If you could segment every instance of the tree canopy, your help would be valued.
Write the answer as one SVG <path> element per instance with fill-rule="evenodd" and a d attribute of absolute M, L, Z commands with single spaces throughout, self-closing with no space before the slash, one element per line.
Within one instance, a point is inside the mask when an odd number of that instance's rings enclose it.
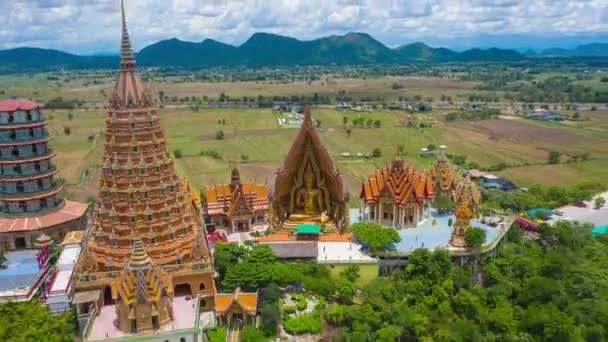
<path fill-rule="evenodd" d="M 75 327 L 76 327 L 75 316 L 72 312 L 57 316 L 51 314 L 45 306 L 39 304 L 38 302 L 33 301 L 29 302 L 15 303 L 11 302 L 0 305 L 0 341 L 4 341 L 8 342 L 15 341 L 74 341 Z"/>
<path fill-rule="evenodd" d="M 500 245 L 496 257 L 487 256 L 480 261 L 481 284 L 472 285 L 472 266 L 462 267 L 452 262 L 448 252 L 440 249 L 432 252 L 422 248 L 413 252 L 405 269 L 395 272 L 392 278 L 378 278 L 368 288 L 362 305 L 330 305 L 324 316 L 327 322 L 342 330 L 339 336 L 348 336 L 351 341 L 392 341 L 396 339 L 426 341 L 602 341 L 608 339 L 608 282 L 608 238 L 591 238 L 589 226 L 579 226 L 568 223 L 560 223 L 553 226 L 544 225 L 539 241 L 522 240 L 518 234 L 508 234 L 509 240 Z"/>
<path fill-rule="evenodd" d="M 392 228 L 368 222 L 358 222 L 351 226 L 351 232 L 356 236 L 357 240 L 369 248 L 371 252 L 381 252 L 387 250 L 391 245 L 400 241 L 400 237 L 396 230 Z"/>

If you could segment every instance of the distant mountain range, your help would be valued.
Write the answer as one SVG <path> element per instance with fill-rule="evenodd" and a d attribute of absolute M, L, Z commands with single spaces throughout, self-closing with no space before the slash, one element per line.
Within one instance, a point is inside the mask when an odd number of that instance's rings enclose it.
<path fill-rule="evenodd" d="M 199 43 L 182 41 L 175 38 L 158 42 L 144 48 L 137 54 L 138 64 L 144 66 L 196 68 L 218 66 L 278 66 L 311 65 L 402 64 L 416 62 L 459 62 L 478 61 L 482 62 L 503 61 L 515 61 L 533 57 L 608 56 L 608 44 L 594 44 L 582 45 L 574 49 L 548 49 L 538 53 L 532 52 L 525 54 L 512 50 L 494 48 L 486 49 L 470 49 L 462 52 L 458 52 L 445 48 L 434 48 L 419 42 L 392 48 L 386 46 L 366 33 L 350 33 L 343 35 L 335 35 L 308 41 L 304 41 L 289 37 L 265 33 L 256 33 L 239 47 L 208 39 Z M 115 68 L 118 61 L 118 56 L 81 56 L 54 50 L 34 48 L 17 48 L 0 51 L 0 69 L 100 68 Z"/>

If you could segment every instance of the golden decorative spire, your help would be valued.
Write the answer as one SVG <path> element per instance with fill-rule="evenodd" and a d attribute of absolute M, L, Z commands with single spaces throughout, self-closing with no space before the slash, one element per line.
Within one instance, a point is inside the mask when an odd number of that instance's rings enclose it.
<path fill-rule="evenodd" d="M 128 268 L 131 270 L 135 270 L 152 267 L 152 261 L 145 250 L 143 242 L 139 236 L 135 235 L 133 239 L 133 251 L 129 259 L 128 264 Z"/>
<path fill-rule="evenodd" d="M 126 70 L 135 68 L 135 58 L 132 49 L 128 31 L 127 27 L 126 18 L 124 7 L 124 0 L 121 0 L 122 29 L 121 50 L 121 69 Z"/>

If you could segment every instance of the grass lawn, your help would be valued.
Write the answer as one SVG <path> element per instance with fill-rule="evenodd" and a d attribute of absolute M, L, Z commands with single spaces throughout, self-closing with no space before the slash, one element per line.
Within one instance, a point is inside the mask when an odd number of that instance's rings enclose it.
<path fill-rule="evenodd" d="M 379 268 L 379 264 L 355 264 L 359 266 L 359 278 L 355 281 L 355 285 L 360 288 L 363 288 L 370 284 L 372 281 L 378 277 Z M 349 266 L 354 264 L 341 264 L 329 265 L 330 269 L 330 274 L 331 278 L 337 281 L 342 278 L 341 273 Z"/>

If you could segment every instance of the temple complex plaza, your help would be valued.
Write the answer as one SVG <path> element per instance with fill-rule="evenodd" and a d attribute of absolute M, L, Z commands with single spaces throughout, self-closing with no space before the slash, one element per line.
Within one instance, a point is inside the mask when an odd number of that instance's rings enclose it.
<path fill-rule="evenodd" d="M 185 178 L 179 178 L 151 96 L 137 73 L 123 6 L 120 67 L 108 106 L 98 196 L 88 222 L 84 223 L 87 206 L 61 199 L 61 185 L 54 180 L 57 169 L 51 162 L 54 152 L 46 146 L 49 139 L 40 105 L 20 100 L 0 101 L 0 248 L 7 250 L 43 247 L 7 254 L 7 268 L 0 270 L 0 300 L 30 300 L 50 275 L 49 287 L 42 297 L 52 312 L 65 312 L 75 307 L 80 333 L 86 342 L 113 339 L 187 342 L 201 340 L 202 329 L 225 326 L 238 330 L 244 325 L 258 325 L 258 292 L 217 293 L 212 246 L 224 242 L 243 243 L 247 240 L 270 247 L 279 258 L 289 260 L 308 260 L 327 265 L 335 274 L 352 263 L 361 266 L 376 277 L 383 258 L 406 257 L 417 248 L 445 248 L 456 255 L 473 254 L 464 241 L 465 232 L 473 226 L 484 229 L 488 238 L 482 247 L 494 248 L 511 225 L 511 217 L 494 214 L 489 217 L 478 217 L 476 209 L 482 199 L 479 189 L 468 177 L 463 177 L 441 150 L 436 161 L 426 170 L 414 169 L 398 156 L 363 180 L 358 196 L 362 204 L 361 208 L 348 208 L 350 197 L 340 172 L 322 141 L 308 105 L 304 105 L 301 125 L 288 152 L 270 184 L 242 180 L 238 168 L 233 167 L 229 183 L 210 185 L 202 196 Z M 370 256 L 366 246 L 350 233 L 350 227 L 359 222 L 368 222 L 396 229 L 402 240 L 382 255 Z M 62 237 L 71 230 L 83 230 L 67 235 L 57 268 L 52 270 L 47 266 L 50 234 Z M 441 195 L 455 204 L 453 212 L 439 215 L 433 206 Z"/>

